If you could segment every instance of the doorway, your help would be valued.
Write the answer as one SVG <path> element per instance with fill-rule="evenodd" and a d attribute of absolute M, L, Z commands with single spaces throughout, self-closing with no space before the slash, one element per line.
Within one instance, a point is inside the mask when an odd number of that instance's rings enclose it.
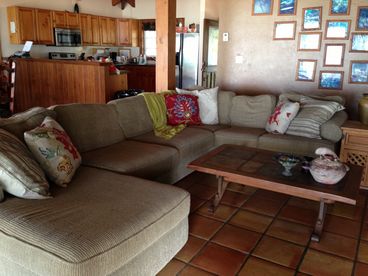
<path fill-rule="evenodd" d="M 216 86 L 216 77 L 218 58 L 218 49 L 219 29 L 219 25 L 218 21 L 206 19 L 204 19 L 204 29 L 203 54 L 202 69 L 201 67 L 202 75 L 202 86 L 208 88 L 212 88 Z"/>

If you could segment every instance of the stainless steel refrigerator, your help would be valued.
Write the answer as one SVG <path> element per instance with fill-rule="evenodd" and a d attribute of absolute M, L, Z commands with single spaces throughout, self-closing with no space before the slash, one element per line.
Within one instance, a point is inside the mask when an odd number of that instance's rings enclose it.
<path fill-rule="evenodd" d="M 199 33 L 177 33 L 176 36 L 176 86 L 179 88 L 189 88 L 198 84 L 198 76 L 199 54 Z"/>

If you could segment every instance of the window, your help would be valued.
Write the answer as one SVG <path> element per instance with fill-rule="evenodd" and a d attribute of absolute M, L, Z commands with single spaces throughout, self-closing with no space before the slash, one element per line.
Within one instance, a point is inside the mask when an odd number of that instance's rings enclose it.
<path fill-rule="evenodd" d="M 156 56 L 156 31 L 151 31 L 151 30 L 149 31 L 144 31 L 144 54 L 147 56 Z"/>

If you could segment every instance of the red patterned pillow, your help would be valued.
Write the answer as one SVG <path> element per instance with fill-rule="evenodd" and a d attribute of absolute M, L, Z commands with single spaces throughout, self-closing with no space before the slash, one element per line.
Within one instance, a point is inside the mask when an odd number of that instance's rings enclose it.
<path fill-rule="evenodd" d="M 181 95 L 177 94 L 175 95 L 169 95 L 165 96 L 165 101 L 167 109 L 168 123 L 170 125 L 175 125 L 184 124 L 195 125 L 202 124 L 199 116 L 199 112 L 198 97 L 191 95 Z"/>

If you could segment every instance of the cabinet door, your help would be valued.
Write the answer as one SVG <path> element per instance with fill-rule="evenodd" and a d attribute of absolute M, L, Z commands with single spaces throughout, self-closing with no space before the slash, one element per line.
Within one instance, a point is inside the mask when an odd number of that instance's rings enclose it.
<path fill-rule="evenodd" d="M 85 14 L 81 14 L 80 17 L 80 22 L 82 37 L 82 43 L 83 45 L 87 45 L 92 44 L 92 35 L 91 20 L 91 16 Z"/>
<path fill-rule="evenodd" d="M 134 47 L 140 47 L 140 36 L 141 34 L 139 30 L 139 20 L 132 19 L 130 20 L 131 30 L 131 46 Z"/>
<path fill-rule="evenodd" d="M 91 20 L 91 44 L 94 45 L 100 45 L 100 32 L 99 21 L 99 17 L 97 16 L 92 16 L 92 15 L 90 16 Z"/>
<path fill-rule="evenodd" d="M 108 28 L 109 44 L 114 45 L 118 44 L 117 43 L 117 27 L 116 21 L 118 21 L 114 18 L 109 18 L 108 21 Z"/>
<path fill-rule="evenodd" d="M 129 46 L 130 46 L 132 42 L 131 39 L 131 23 L 129 19 L 119 19 L 118 21 L 117 19 L 117 23 L 118 41 L 118 45 Z"/>
<path fill-rule="evenodd" d="M 109 18 L 104 17 L 100 17 L 99 19 L 100 27 L 100 34 L 101 44 L 110 44 L 109 41 Z"/>
<path fill-rule="evenodd" d="M 68 28 L 80 28 L 79 19 L 79 14 L 75 13 L 72 13 L 66 12 L 66 20 Z"/>
<path fill-rule="evenodd" d="M 19 31 L 20 37 L 19 35 L 20 40 L 19 43 L 24 43 L 29 40 L 34 41 L 38 40 L 37 39 L 36 35 L 35 16 L 35 11 L 33 8 L 29 8 L 19 7 L 18 10 Z"/>
<path fill-rule="evenodd" d="M 52 23 L 52 12 L 49 10 L 45 10 L 37 9 L 36 12 L 36 17 L 37 37 L 37 43 L 39 44 L 43 44 L 50 45 L 54 44 L 54 39 Z"/>
<path fill-rule="evenodd" d="M 67 27 L 66 15 L 65 12 L 61 11 L 53 11 L 53 22 L 54 27 L 59 27 L 63 28 Z"/>

